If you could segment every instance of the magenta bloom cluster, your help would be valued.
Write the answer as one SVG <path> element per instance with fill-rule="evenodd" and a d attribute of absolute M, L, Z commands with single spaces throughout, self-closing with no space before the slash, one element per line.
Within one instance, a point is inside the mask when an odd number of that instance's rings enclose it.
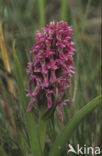
<path fill-rule="evenodd" d="M 31 52 L 30 50 L 31 58 L 32 60 L 28 64 L 27 72 L 30 73 L 29 85 L 29 89 L 27 89 L 28 93 L 27 94 L 28 97 L 30 97 L 30 101 L 28 106 L 28 110 L 29 112 L 36 102 L 39 106 L 40 105 L 44 103 L 44 106 L 46 103 L 47 108 L 51 108 L 53 106 L 56 95 L 56 87 L 58 91 L 58 95 L 56 108 L 58 115 L 61 120 L 63 120 L 62 112 L 61 111 L 60 107 L 65 104 L 66 104 L 67 99 L 62 98 L 64 97 L 65 90 L 66 88 L 71 86 L 70 78 L 74 73 L 73 57 L 75 49 L 73 48 L 74 44 L 72 41 L 71 37 L 72 33 L 72 27 L 68 26 L 69 25 L 65 22 L 61 21 L 57 22 L 52 21 L 50 24 L 45 27 L 43 27 L 41 33 L 39 30 L 36 34 L 36 38 L 35 39 L 36 41 L 32 48 Z"/>

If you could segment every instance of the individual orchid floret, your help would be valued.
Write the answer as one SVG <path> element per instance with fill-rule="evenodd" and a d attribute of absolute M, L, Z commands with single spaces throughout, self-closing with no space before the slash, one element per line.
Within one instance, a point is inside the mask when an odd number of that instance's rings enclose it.
<path fill-rule="evenodd" d="M 27 96 L 31 99 L 30 100 L 28 107 L 28 111 L 30 111 L 36 102 L 39 107 L 42 105 L 46 106 L 46 109 L 50 109 L 53 107 L 56 96 L 56 89 L 58 90 L 58 94 L 56 108 L 58 115 L 61 120 L 63 120 L 63 118 L 61 110 L 62 105 L 66 104 L 67 99 L 64 99 L 65 89 L 70 87 L 71 85 L 70 79 L 73 74 L 75 73 L 74 70 L 73 57 L 75 49 L 72 47 L 74 47 L 74 43 L 71 38 L 72 32 L 72 27 L 70 27 L 67 23 L 62 21 L 56 22 L 52 21 L 54 22 L 50 22 L 50 24 L 43 28 L 42 27 L 42 32 L 37 31 L 35 39 L 36 40 L 30 52 L 31 56 L 31 62 L 28 63 L 28 66 L 27 71 L 30 75 L 29 82 L 29 87 Z"/>

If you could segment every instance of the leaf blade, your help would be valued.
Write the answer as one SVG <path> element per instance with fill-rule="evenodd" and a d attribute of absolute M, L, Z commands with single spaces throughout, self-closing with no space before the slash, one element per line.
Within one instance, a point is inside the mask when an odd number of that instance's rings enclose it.
<path fill-rule="evenodd" d="M 77 127 L 84 117 L 86 117 L 88 113 L 89 113 L 97 106 L 102 102 L 102 95 L 99 96 L 95 98 L 87 104 L 77 112 L 74 116 L 66 125 L 64 129 L 60 135 L 61 136 L 58 136 L 54 144 L 53 144 L 49 154 L 49 156 L 53 156 L 57 155 L 55 156 L 60 156 L 61 152 L 65 146 L 66 143 L 71 136 L 72 133 L 76 127 Z"/>
<path fill-rule="evenodd" d="M 20 63 L 16 54 L 15 45 L 15 41 L 13 44 L 14 59 L 16 72 L 16 76 L 18 88 L 19 95 L 20 97 L 20 101 L 22 105 L 23 116 L 25 121 L 25 126 L 26 126 L 29 138 L 31 147 L 31 151 L 34 156 L 41 156 L 42 154 L 40 143 L 40 142 L 38 134 L 38 130 L 36 126 L 36 122 L 35 122 L 33 114 L 31 112 L 27 112 L 27 101 L 24 89 L 23 82 L 23 76 L 21 67 Z"/>

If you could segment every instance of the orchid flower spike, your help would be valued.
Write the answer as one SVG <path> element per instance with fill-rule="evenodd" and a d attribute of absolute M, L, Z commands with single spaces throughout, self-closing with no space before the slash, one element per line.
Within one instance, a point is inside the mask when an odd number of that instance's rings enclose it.
<path fill-rule="evenodd" d="M 57 22 L 51 21 L 50 24 L 45 27 L 43 27 L 41 32 L 37 31 L 34 44 L 31 51 L 30 50 L 31 58 L 31 62 L 28 63 L 27 72 L 28 72 L 30 76 L 29 81 L 29 85 L 27 91 L 28 91 L 27 95 L 30 99 L 30 101 L 27 109 L 30 111 L 34 105 L 35 102 L 36 104 L 40 106 L 44 104 L 44 106 L 45 104 L 47 109 L 49 109 L 53 106 L 54 100 L 56 96 L 56 87 L 58 90 L 58 96 L 57 101 L 56 110 L 60 119 L 63 120 L 63 116 L 61 110 L 61 106 L 66 104 L 67 99 L 64 99 L 64 97 L 65 89 L 70 87 L 71 85 L 70 79 L 73 74 L 75 73 L 74 69 L 73 56 L 75 51 L 74 47 L 74 43 L 71 38 L 72 32 L 72 27 L 70 27 L 67 23 L 62 21 Z"/>

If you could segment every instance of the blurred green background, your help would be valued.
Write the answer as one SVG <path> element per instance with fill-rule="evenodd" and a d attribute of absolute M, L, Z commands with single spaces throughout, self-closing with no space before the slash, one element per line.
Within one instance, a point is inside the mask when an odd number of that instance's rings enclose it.
<path fill-rule="evenodd" d="M 60 120 L 56 121 L 56 130 L 59 135 L 60 130 L 62 130 L 65 123 L 70 119 L 72 115 L 89 101 L 93 98 L 101 94 L 101 34 L 101 0 L 49 0 L 51 1 L 45 0 L 0 0 L 0 145 L 2 145 L 9 156 L 23 156 L 25 152 L 26 147 L 29 148 L 27 144 L 22 144 L 21 139 L 23 136 L 20 134 L 24 133 L 24 130 L 22 118 L 22 114 L 20 110 L 20 106 L 18 98 L 17 91 L 15 76 L 15 72 L 13 56 L 13 51 L 12 47 L 14 39 L 16 43 L 16 49 L 18 57 L 22 66 L 23 74 L 25 78 L 24 80 L 25 88 L 26 88 L 28 81 L 28 77 L 26 73 L 26 68 L 28 60 L 30 59 L 29 52 L 31 49 L 34 42 L 34 36 L 37 30 L 46 24 L 53 20 L 56 21 L 62 20 L 66 21 L 70 25 L 72 25 L 73 31 L 73 35 L 72 37 L 75 43 L 76 53 L 74 57 L 75 63 L 76 73 L 72 79 L 72 86 L 68 91 L 68 95 L 69 101 L 68 106 L 63 109 L 64 117 L 64 123 L 60 123 Z M 95 113 L 90 114 L 84 122 L 80 124 L 78 128 L 75 132 L 71 140 L 74 146 L 78 143 L 82 145 L 86 144 L 91 145 L 98 145 L 102 146 L 102 106 L 93 111 Z M 50 144 L 49 137 L 47 141 L 47 146 Z M 66 152 L 63 154 L 66 155 Z"/>

